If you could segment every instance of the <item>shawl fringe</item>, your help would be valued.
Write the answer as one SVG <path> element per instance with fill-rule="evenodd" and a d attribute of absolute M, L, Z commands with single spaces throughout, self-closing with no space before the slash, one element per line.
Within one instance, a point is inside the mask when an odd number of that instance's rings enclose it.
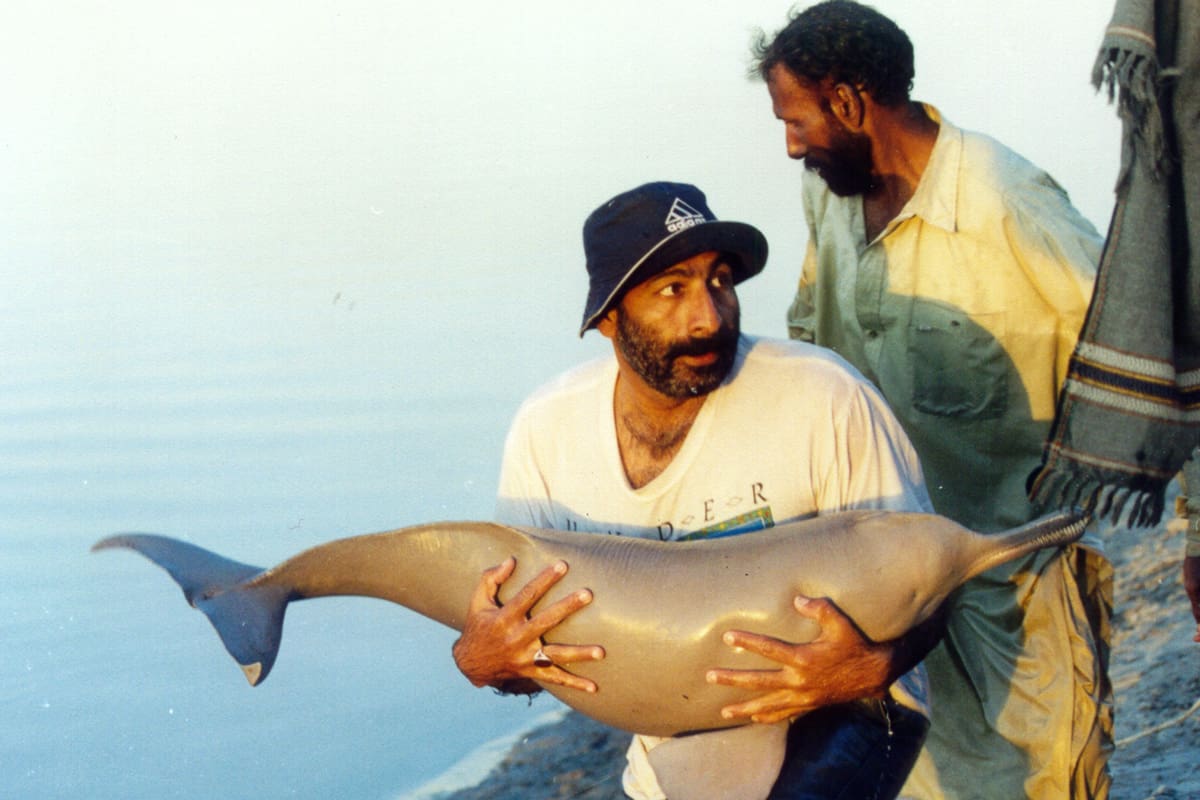
<path fill-rule="evenodd" d="M 1133 527 L 1156 525 L 1163 515 L 1166 487 L 1200 441 L 1200 421 L 1195 414 L 1193 372 L 1200 360 L 1195 327 L 1200 316 L 1198 242 L 1200 235 L 1200 207 L 1191 202 L 1197 195 L 1195 120 L 1200 114 L 1200 0 L 1118 0 L 1093 67 L 1092 84 L 1116 99 L 1123 130 L 1116 203 L 1097 274 L 1095 291 L 1059 399 L 1056 417 L 1043 454 L 1042 466 L 1031 478 L 1029 498 L 1037 505 L 1055 501 L 1086 506 L 1098 518 Z"/>
<path fill-rule="evenodd" d="M 1137 48 L 1107 43 L 1102 48 L 1093 67 L 1092 82 L 1097 91 L 1105 91 L 1109 102 L 1117 101 L 1118 113 L 1128 126 L 1117 186 L 1123 186 L 1135 157 L 1144 158 L 1151 166 L 1156 179 L 1170 170 L 1163 117 L 1160 107 L 1164 75 L 1160 70 L 1156 55 Z"/>
<path fill-rule="evenodd" d="M 1072 471 L 1049 474 L 1037 484 L 1031 496 L 1032 503 L 1039 508 L 1078 508 L 1098 521 L 1109 520 L 1112 524 L 1130 527 L 1153 527 L 1159 523 L 1165 509 L 1165 482 L 1145 475 L 1118 475 Z"/>

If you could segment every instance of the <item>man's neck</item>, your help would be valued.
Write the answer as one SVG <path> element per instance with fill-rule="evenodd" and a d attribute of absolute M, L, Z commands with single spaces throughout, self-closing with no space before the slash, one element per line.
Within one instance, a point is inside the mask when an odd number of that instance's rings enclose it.
<path fill-rule="evenodd" d="M 867 242 L 873 241 L 901 211 L 914 194 L 928 164 L 938 135 L 939 125 L 925 113 L 924 108 L 919 103 L 911 102 L 895 109 L 875 106 L 872 128 L 869 132 L 872 140 L 872 154 L 878 179 L 877 186 L 863 196 L 863 208 Z"/>
<path fill-rule="evenodd" d="M 614 417 L 618 445 L 625 472 L 631 486 L 636 489 L 646 486 L 668 467 L 681 448 L 708 395 L 680 399 L 668 397 L 645 385 L 638 379 L 619 374 L 614 394 Z"/>

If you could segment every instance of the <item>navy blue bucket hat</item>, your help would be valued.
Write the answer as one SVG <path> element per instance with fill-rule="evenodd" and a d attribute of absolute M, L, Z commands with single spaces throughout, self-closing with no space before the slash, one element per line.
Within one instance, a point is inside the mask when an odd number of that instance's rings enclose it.
<path fill-rule="evenodd" d="M 642 185 L 615 197 L 594 211 L 586 220 L 583 229 L 583 241 L 590 284 L 580 335 L 592 328 L 607 311 L 619 302 L 626 291 L 668 267 L 704 252 L 715 251 L 729 254 L 735 284 L 759 273 L 765 265 L 768 251 L 766 239 L 756 228 L 744 223 L 718 220 L 708 206 L 703 192 L 691 184 L 656 182 Z"/>

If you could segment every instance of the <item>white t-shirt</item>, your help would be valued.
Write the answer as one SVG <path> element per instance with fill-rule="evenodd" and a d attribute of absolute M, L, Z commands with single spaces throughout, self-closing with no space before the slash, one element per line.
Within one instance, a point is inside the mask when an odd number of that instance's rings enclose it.
<path fill-rule="evenodd" d="M 497 503 L 497 520 L 510 524 L 669 540 L 734 535 L 835 511 L 869 508 L 927 512 L 932 510 L 915 451 L 877 390 L 834 352 L 807 344 L 742 336 L 731 376 L 706 399 L 678 453 L 667 468 L 649 484 L 635 490 L 628 482 L 618 449 L 613 409 L 618 364 L 613 356 L 589 362 L 560 376 L 531 395 L 517 412 L 506 442 Z M 644 754 L 656 741 L 650 737 L 635 737 L 624 789 L 634 798 L 661 797 Z M 901 701 L 928 714 L 923 676 L 918 669 L 901 679 L 894 692 Z"/>

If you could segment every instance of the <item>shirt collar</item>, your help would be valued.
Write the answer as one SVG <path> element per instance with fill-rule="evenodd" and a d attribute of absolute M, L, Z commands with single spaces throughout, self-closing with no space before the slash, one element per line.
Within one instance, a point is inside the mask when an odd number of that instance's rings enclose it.
<path fill-rule="evenodd" d="M 923 108 L 931 119 L 939 124 L 939 131 L 928 163 L 913 195 L 896 219 L 918 216 L 928 223 L 952 233 L 957 230 L 957 201 L 959 178 L 963 149 L 963 132 L 947 121 L 933 105 L 923 104 Z"/>

